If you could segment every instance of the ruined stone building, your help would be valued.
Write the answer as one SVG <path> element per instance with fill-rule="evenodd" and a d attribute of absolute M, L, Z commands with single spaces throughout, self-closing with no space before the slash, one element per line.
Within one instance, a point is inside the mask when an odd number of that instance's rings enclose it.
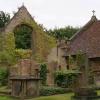
<path fill-rule="evenodd" d="M 30 14 L 27 9 L 23 4 L 19 9 L 18 7 L 18 11 L 15 13 L 14 14 L 14 15 L 7 24 L 4 25 L 6 26 L 0 29 L 0 34 L 8 34 L 10 35 L 11 33 L 11 36 L 8 37 L 10 37 L 14 35 L 14 36 L 13 40 L 16 38 L 15 35 L 15 30 L 20 26 L 26 26 L 30 28 L 32 32 L 30 35 L 31 35 L 30 44 L 30 48 L 28 48 L 32 51 L 31 56 L 34 55 L 34 60 L 37 60 L 38 57 L 41 61 L 46 61 L 47 56 L 50 51 L 50 49 L 54 47 L 53 45 L 49 47 L 50 42 L 54 43 L 53 38 L 49 36 L 48 36 L 44 33 L 42 29 Z M 9 45 L 13 47 L 14 50 L 15 49 L 17 48 L 12 46 L 12 44 L 9 43 Z M 15 41 L 13 41 L 11 42 L 15 42 L 13 44 L 13 45 L 16 44 Z M 47 41 L 51 39 L 52 39 L 51 41 Z M 2 43 L 4 44 L 7 42 Z M 2 48 L 4 47 L 3 45 Z M 46 48 L 48 49 L 43 49 Z M 1 43 L 0 45 L 2 45 Z M 23 39 L 22 40 L 23 42 Z"/>
<path fill-rule="evenodd" d="M 53 62 L 53 58 L 54 60 L 57 56 L 56 55 L 56 50 L 57 52 L 56 48 L 52 49 L 54 46 L 52 45 L 51 47 L 51 42 L 54 43 L 53 38 L 54 37 L 47 36 L 40 27 L 35 21 L 33 17 L 30 14 L 27 9 L 23 4 L 19 9 L 18 7 L 18 11 L 14 13 L 14 15 L 6 25 L 5 23 L 5 27 L 1 28 L 0 31 L 0 50 L 3 51 L 7 49 L 10 53 L 11 54 L 14 56 L 13 54 L 16 48 L 15 49 L 14 33 L 15 29 L 21 25 L 25 25 L 31 28 L 32 29 L 31 38 L 30 48 L 31 52 L 29 52 L 30 54 L 29 58 L 26 59 L 30 59 L 34 62 L 33 63 L 37 61 L 37 59 L 46 62 L 49 72 L 47 75 L 47 84 L 53 84 L 54 82 L 53 75 L 53 71 L 57 64 L 56 62 Z M 14 65 L 13 68 L 11 66 L 10 70 L 10 74 L 11 76 L 18 75 L 19 72 L 18 71 L 16 67 Z M 39 66 L 41 66 L 37 63 L 36 65 L 31 65 L 35 68 L 32 69 L 34 76 L 35 74 L 37 75 L 39 71 Z M 4 36 L 8 35 L 9 40 L 8 39 L 6 42 L 4 37 L 3 41 L 1 37 L 2 35 Z M 53 51 L 53 56 L 52 54 L 48 56 L 48 60 L 47 57 L 47 56 L 50 52 L 50 49 L 52 53 Z M 9 47 L 13 48 L 9 50 Z M 9 42 L 9 41 L 10 40 L 14 40 L 10 42 Z M 50 44 L 50 48 L 49 46 L 48 44 Z M 27 58 L 22 58 L 25 59 Z M 18 62 L 17 64 L 19 65 Z M 7 43 L 7 47 L 6 45 Z M 15 56 L 14 58 L 16 58 Z M 5 65 L 5 62 L 4 63 Z"/>

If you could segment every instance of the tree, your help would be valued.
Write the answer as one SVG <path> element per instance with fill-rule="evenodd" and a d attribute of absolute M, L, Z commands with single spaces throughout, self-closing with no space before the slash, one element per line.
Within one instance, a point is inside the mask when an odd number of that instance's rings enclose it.
<path fill-rule="evenodd" d="M 45 31 L 47 34 L 52 36 L 58 39 L 61 38 L 65 38 L 63 37 L 69 38 L 75 34 L 79 29 L 79 27 L 75 27 L 75 28 L 71 26 L 68 26 L 64 28 L 60 28 L 48 29 L 50 30 L 45 29 Z"/>
<path fill-rule="evenodd" d="M 25 25 L 21 25 L 19 26 L 14 30 L 15 40 L 15 47 L 18 49 L 22 49 L 20 48 L 25 49 L 30 49 L 31 41 L 32 30 L 29 26 Z"/>
<path fill-rule="evenodd" d="M 10 14 L 8 13 L 6 13 L 2 11 L 0 11 L 0 28 L 4 27 L 5 26 L 5 22 L 6 24 L 10 19 Z"/>

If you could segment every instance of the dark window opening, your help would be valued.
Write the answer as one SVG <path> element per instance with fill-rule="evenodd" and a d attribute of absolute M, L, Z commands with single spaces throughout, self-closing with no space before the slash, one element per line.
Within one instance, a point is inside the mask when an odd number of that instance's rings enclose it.
<path fill-rule="evenodd" d="M 21 25 L 16 27 L 14 31 L 15 41 L 15 48 L 18 49 L 30 49 L 31 47 L 31 41 L 32 29 L 28 26 L 23 24 Z"/>
<path fill-rule="evenodd" d="M 69 65 L 67 65 L 67 69 L 69 70 Z"/>

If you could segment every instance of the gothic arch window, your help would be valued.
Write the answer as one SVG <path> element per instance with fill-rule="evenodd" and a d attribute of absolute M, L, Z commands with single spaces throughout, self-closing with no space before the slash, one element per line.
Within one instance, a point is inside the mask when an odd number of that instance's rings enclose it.
<path fill-rule="evenodd" d="M 32 28 L 29 26 L 25 24 L 22 24 L 20 25 L 16 27 L 15 27 L 14 31 L 15 41 L 15 48 L 18 49 L 31 49 L 31 40 L 32 32 Z"/>

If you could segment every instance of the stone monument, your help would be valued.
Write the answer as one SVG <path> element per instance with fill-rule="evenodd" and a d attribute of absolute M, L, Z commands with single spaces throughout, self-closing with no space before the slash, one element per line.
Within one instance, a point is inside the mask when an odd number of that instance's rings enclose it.
<path fill-rule="evenodd" d="M 39 79 L 38 75 L 33 74 L 33 73 L 32 69 L 33 71 L 32 65 L 34 68 L 32 61 L 28 59 L 21 59 L 20 61 L 19 59 L 18 67 L 16 71 L 18 71 L 17 74 L 17 75 L 10 77 L 10 80 L 12 80 L 12 91 L 11 96 L 19 98 L 28 98 L 35 97 L 39 95 L 39 85 L 40 77 Z"/>
<path fill-rule="evenodd" d="M 88 65 L 89 67 L 88 62 L 88 58 L 86 54 L 84 54 L 83 57 L 82 65 L 81 65 L 82 79 L 82 86 L 80 88 L 76 88 L 75 94 L 72 98 L 72 100 L 93 100 L 99 97 L 98 95 L 97 97 L 97 92 L 93 92 L 95 91 L 89 86 L 89 82 L 87 81 L 89 81 L 88 76 L 89 71 L 88 67 L 89 69 Z"/>

